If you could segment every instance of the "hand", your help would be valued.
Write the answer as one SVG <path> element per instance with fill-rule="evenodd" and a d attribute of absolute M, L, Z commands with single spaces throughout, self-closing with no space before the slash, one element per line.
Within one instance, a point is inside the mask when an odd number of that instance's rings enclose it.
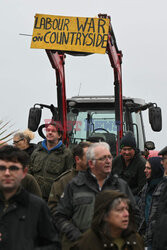
<path fill-rule="evenodd" d="M 62 228 L 62 232 L 65 233 L 65 234 L 69 240 L 74 241 L 78 240 L 78 239 L 81 235 L 81 233 L 79 229 L 72 224 L 70 223 L 64 223 L 63 227 Z"/>
<path fill-rule="evenodd" d="M 74 241 L 78 240 L 81 235 L 81 232 L 76 228 L 77 229 L 69 230 L 66 234 L 67 238 L 72 241 Z"/>

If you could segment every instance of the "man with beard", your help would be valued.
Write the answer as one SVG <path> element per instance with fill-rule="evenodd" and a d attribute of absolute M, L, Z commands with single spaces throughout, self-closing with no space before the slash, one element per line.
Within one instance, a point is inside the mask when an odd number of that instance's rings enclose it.
<path fill-rule="evenodd" d="M 112 169 L 113 174 L 116 174 L 127 182 L 132 191 L 133 195 L 137 197 L 138 194 L 144 185 L 146 181 L 146 178 L 144 173 L 145 165 L 146 162 L 139 152 L 136 147 L 136 142 L 134 137 L 132 133 L 131 132 L 127 132 L 125 136 L 121 139 L 120 144 L 120 155 L 117 156 L 113 161 L 113 171 Z"/>

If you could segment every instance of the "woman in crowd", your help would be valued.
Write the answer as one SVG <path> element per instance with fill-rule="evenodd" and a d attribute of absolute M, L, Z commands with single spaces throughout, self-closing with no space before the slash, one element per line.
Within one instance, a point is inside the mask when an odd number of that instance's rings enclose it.
<path fill-rule="evenodd" d="M 155 226 L 156 222 L 157 214 L 157 210 L 161 193 L 164 188 L 165 183 L 163 178 L 164 172 L 163 166 L 162 166 L 160 157 L 152 157 L 148 159 L 146 163 L 144 173 L 145 171 L 146 179 L 147 181 L 140 194 L 140 198 L 138 202 L 138 205 L 140 210 L 142 214 L 142 220 L 139 228 L 139 232 L 144 236 L 145 240 L 145 246 L 147 246 L 148 250 L 151 250 L 152 248 L 153 234 L 153 230 Z"/>
<path fill-rule="evenodd" d="M 30 157 L 32 153 L 36 147 L 36 144 L 32 143 L 29 142 L 33 139 L 34 139 L 34 133 L 28 129 L 23 132 L 19 132 L 14 135 L 13 140 L 13 144 L 18 148 L 24 151 L 29 154 Z"/>
<path fill-rule="evenodd" d="M 115 250 L 144 250 L 144 246 L 142 238 L 136 233 L 134 220 L 133 217 L 131 205 L 128 199 L 124 194 L 117 191 L 109 190 L 111 191 L 103 191 L 99 193 L 96 197 L 94 214 L 91 227 L 88 231 L 84 233 L 82 237 L 70 250 L 101 250 L 105 249 L 106 250 L 110 249 Z"/>

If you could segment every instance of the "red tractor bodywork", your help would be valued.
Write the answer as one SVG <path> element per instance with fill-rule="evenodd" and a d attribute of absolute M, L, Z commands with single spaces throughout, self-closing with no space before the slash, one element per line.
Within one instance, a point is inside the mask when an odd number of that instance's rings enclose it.
<path fill-rule="evenodd" d="M 108 41 L 107 45 L 106 52 L 107 53 L 112 67 L 114 71 L 114 77 L 115 99 L 115 113 L 117 129 L 117 152 L 118 154 L 119 142 L 123 135 L 123 112 L 122 89 L 122 73 L 121 69 L 122 57 L 122 52 L 118 50 L 117 46 L 116 41 L 112 27 L 111 22 L 110 23 L 108 37 Z M 58 109 L 59 118 L 62 124 L 64 132 L 63 137 L 63 141 L 67 144 L 68 144 L 67 121 L 67 107 L 66 96 L 65 75 L 65 71 L 64 67 L 65 63 L 65 51 L 46 50 L 46 52 L 48 56 L 52 66 L 55 70 L 56 71 L 57 87 Z M 110 20 L 110 16 L 99 14 L 98 17 L 101 18 L 109 18 Z M 85 53 L 79 53 L 78 55 L 85 55 Z M 74 52 L 76 56 L 77 54 L 78 53 Z M 71 55 L 73 52 L 70 52 Z"/>

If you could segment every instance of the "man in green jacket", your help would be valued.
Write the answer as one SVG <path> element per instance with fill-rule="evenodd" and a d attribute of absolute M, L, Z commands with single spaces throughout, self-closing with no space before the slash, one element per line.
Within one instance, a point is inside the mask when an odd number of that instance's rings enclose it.
<path fill-rule="evenodd" d="M 52 214 L 54 215 L 58 201 L 60 200 L 61 196 L 63 193 L 65 188 L 70 181 L 77 175 L 79 171 L 83 171 L 86 170 L 87 166 L 86 153 L 90 144 L 89 142 L 82 142 L 78 144 L 72 149 L 73 155 L 74 165 L 72 169 L 68 170 L 61 175 L 57 178 L 56 179 L 52 186 L 51 191 L 49 196 L 48 205 Z"/>
<path fill-rule="evenodd" d="M 62 129 L 55 123 L 51 123 L 46 126 L 46 139 L 40 143 L 39 144 L 38 146 L 31 155 L 30 172 L 36 179 L 41 189 L 42 193 L 42 197 L 47 201 L 51 188 L 51 186 L 56 178 L 57 177 L 68 169 L 69 169 L 73 166 L 72 154 L 70 150 L 66 148 L 61 139 L 62 135 Z"/>

